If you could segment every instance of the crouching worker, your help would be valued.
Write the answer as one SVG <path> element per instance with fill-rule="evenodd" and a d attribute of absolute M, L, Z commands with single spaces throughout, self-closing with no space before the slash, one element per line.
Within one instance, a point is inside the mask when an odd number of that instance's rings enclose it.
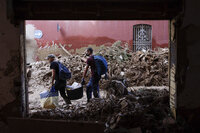
<path fill-rule="evenodd" d="M 55 60 L 55 55 L 51 54 L 50 55 L 49 54 L 47 58 L 49 61 L 50 65 L 50 69 L 52 69 L 52 86 L 56 87 L 55 88 L 55 90 L 59 91 L 61 96 L 64 100 L 66 104 L 71 104 L 71 103 L 70 99 L 66 96 L 65 88 L 66 90 L 66 80 L 65 78 L 61 78 L 61 74 L 62 74 L 60 70 L 58 69 L 64 69 L 61 67 L 65 67 L 64 65 L 59 62 Z M 71 72 L 70 75 L 71 77 Z M 55 80 L 55 85 L 54 83 Z"/>
<path fill-rule="evenodd" d="M 99 82 L 101 78 L 102 73 L 103 74 L 106 74 L 107 70 L 107 63 L 105 59 L 101 56 L 94 56 L 93 54 L 93 50 L 92 48 L 88 48 L 86 52 L 86 56 L 88 56 L 90 57 L 86 59 L 88 60 L 84 59 L 81 59 L 87 63 L 87 65 L 83 75 L 82 81 L 82 85 L 86 84 L 85 83 L 85 80 L 84 80 L 86 76 L 89 66 L 91 70 L 91 76 L 88 84 L 87 85 L 86 91 L 87 97 L 87 102 L 89 102 L 92 97 L 92 93 L 95 98 L 99 98 L 100 97 L 99 90 Z"/>

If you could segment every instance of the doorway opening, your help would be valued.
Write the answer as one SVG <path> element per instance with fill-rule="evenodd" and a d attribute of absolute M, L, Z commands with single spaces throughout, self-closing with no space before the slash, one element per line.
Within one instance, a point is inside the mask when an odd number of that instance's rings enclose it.
<path fill-rule="evenodd" d="M 73 120 L 90 121 L 106 122 L 108 129 L 115 129 L 122 122 L 132 122 L 129 126 L 138 126 L 133 124 L 138 122 L 136 118 L 149 120 L 149 122 L 158 118 L 163 119 L 169 112 L 169 83 L 168 79 L 169 73 L 169 44 L 170 28 L 168 20 L 122 21 L 63 21 L 35 21 L 29 20 L 25 22 L 26 32 L 25 44 L 26 50 L 27 70 L 28 90 L 29 112 L 31 118 L 49 118 Z M 52 71 L 50 69 L 50 65 L 45 58 L 50 54 L 54 54 L 58 60 L 66 66 L 70 70 L 72 77 L 67 81 L 67 85 L 75 85 L 81 83 L 83 73 L 85 69 L 86 63 L 80 60 L 85 57 L 84 51 L 90 46 L 94 51 L 94 54 L 103 56 L 107 60 L 108 66 L 108 79 L 102 78 L 99 83 L 100 89 L 100 98 L 94 98 L 87 104 L 86 86 L 83 86 L 84 93 L 82 98 L 77 100 L 72 100 L 72 105 L 66 105 L 62 98 L 58 96 L 58 104 L 55 109 L 45 109 L 42 104 L 44 104 L 41 99 L 41 93 L 51 88 Z M 90 75 L 89 72 L 85 81 L 89 82 Z M 162 112 L 158 116 L 154 113 Z M 141 112 L 147 115 L 140 116 Z M 124 121 L 123 118 L 131 118 Z M 143 123 L 147 131 L 148 127 Z"/>

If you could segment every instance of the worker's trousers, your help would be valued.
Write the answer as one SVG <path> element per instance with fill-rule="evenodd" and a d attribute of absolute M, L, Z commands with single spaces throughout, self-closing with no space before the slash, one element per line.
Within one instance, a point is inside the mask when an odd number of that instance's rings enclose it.
<path fill-rule="evenodd" d="M 59 80 L 57 81 L 56 81 L 54 86 L 55 88 L 55 90 L 59 91 L 61 96 L 64 100 L 65 101 L 66 101 L 70 99 L 66 96 L 65 88 L 66 90 L 66 81 Z"/>
<path fill-rule="evenodd" d="M 97 76 L 92 76 L 90 79 L 88 84 L 87 85 L 86 91 L 87 95 L 87 100 L 89 101 L 92 97 L 92 93 L 93 91 L 93 95 L 96 99 L 97 98 L 101 97 L 99 95 L 99 82 L 101 77 Z"/>

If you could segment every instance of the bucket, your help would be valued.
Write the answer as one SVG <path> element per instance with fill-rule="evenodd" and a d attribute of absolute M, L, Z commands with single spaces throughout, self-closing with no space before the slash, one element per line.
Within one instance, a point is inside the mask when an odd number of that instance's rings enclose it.
<path fill-rule="evenodd" d="M 78 83 L 76 87 L 75 88 L 72 84 L 72 86 L 68 86 L 66 87 L 67 91 L 68 98 L 71 100 L 75 100 L 80 99 L 83 97 L 83 86 L 79 84 Z"/>

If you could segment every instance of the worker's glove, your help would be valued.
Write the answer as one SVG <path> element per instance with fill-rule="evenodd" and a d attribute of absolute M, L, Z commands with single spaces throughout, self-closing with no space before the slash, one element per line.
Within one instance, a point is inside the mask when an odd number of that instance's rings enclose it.
<path fill-rule="evenodd" d="M 56 85 L 53 85 L 50 90 L 50 92 L 57 92 L 55 86 Z"/>
<path fill-rule="evenodd" d="M 81 83 L 83 85 L 85 85 L 85 81 L 83 77 Z"/>

